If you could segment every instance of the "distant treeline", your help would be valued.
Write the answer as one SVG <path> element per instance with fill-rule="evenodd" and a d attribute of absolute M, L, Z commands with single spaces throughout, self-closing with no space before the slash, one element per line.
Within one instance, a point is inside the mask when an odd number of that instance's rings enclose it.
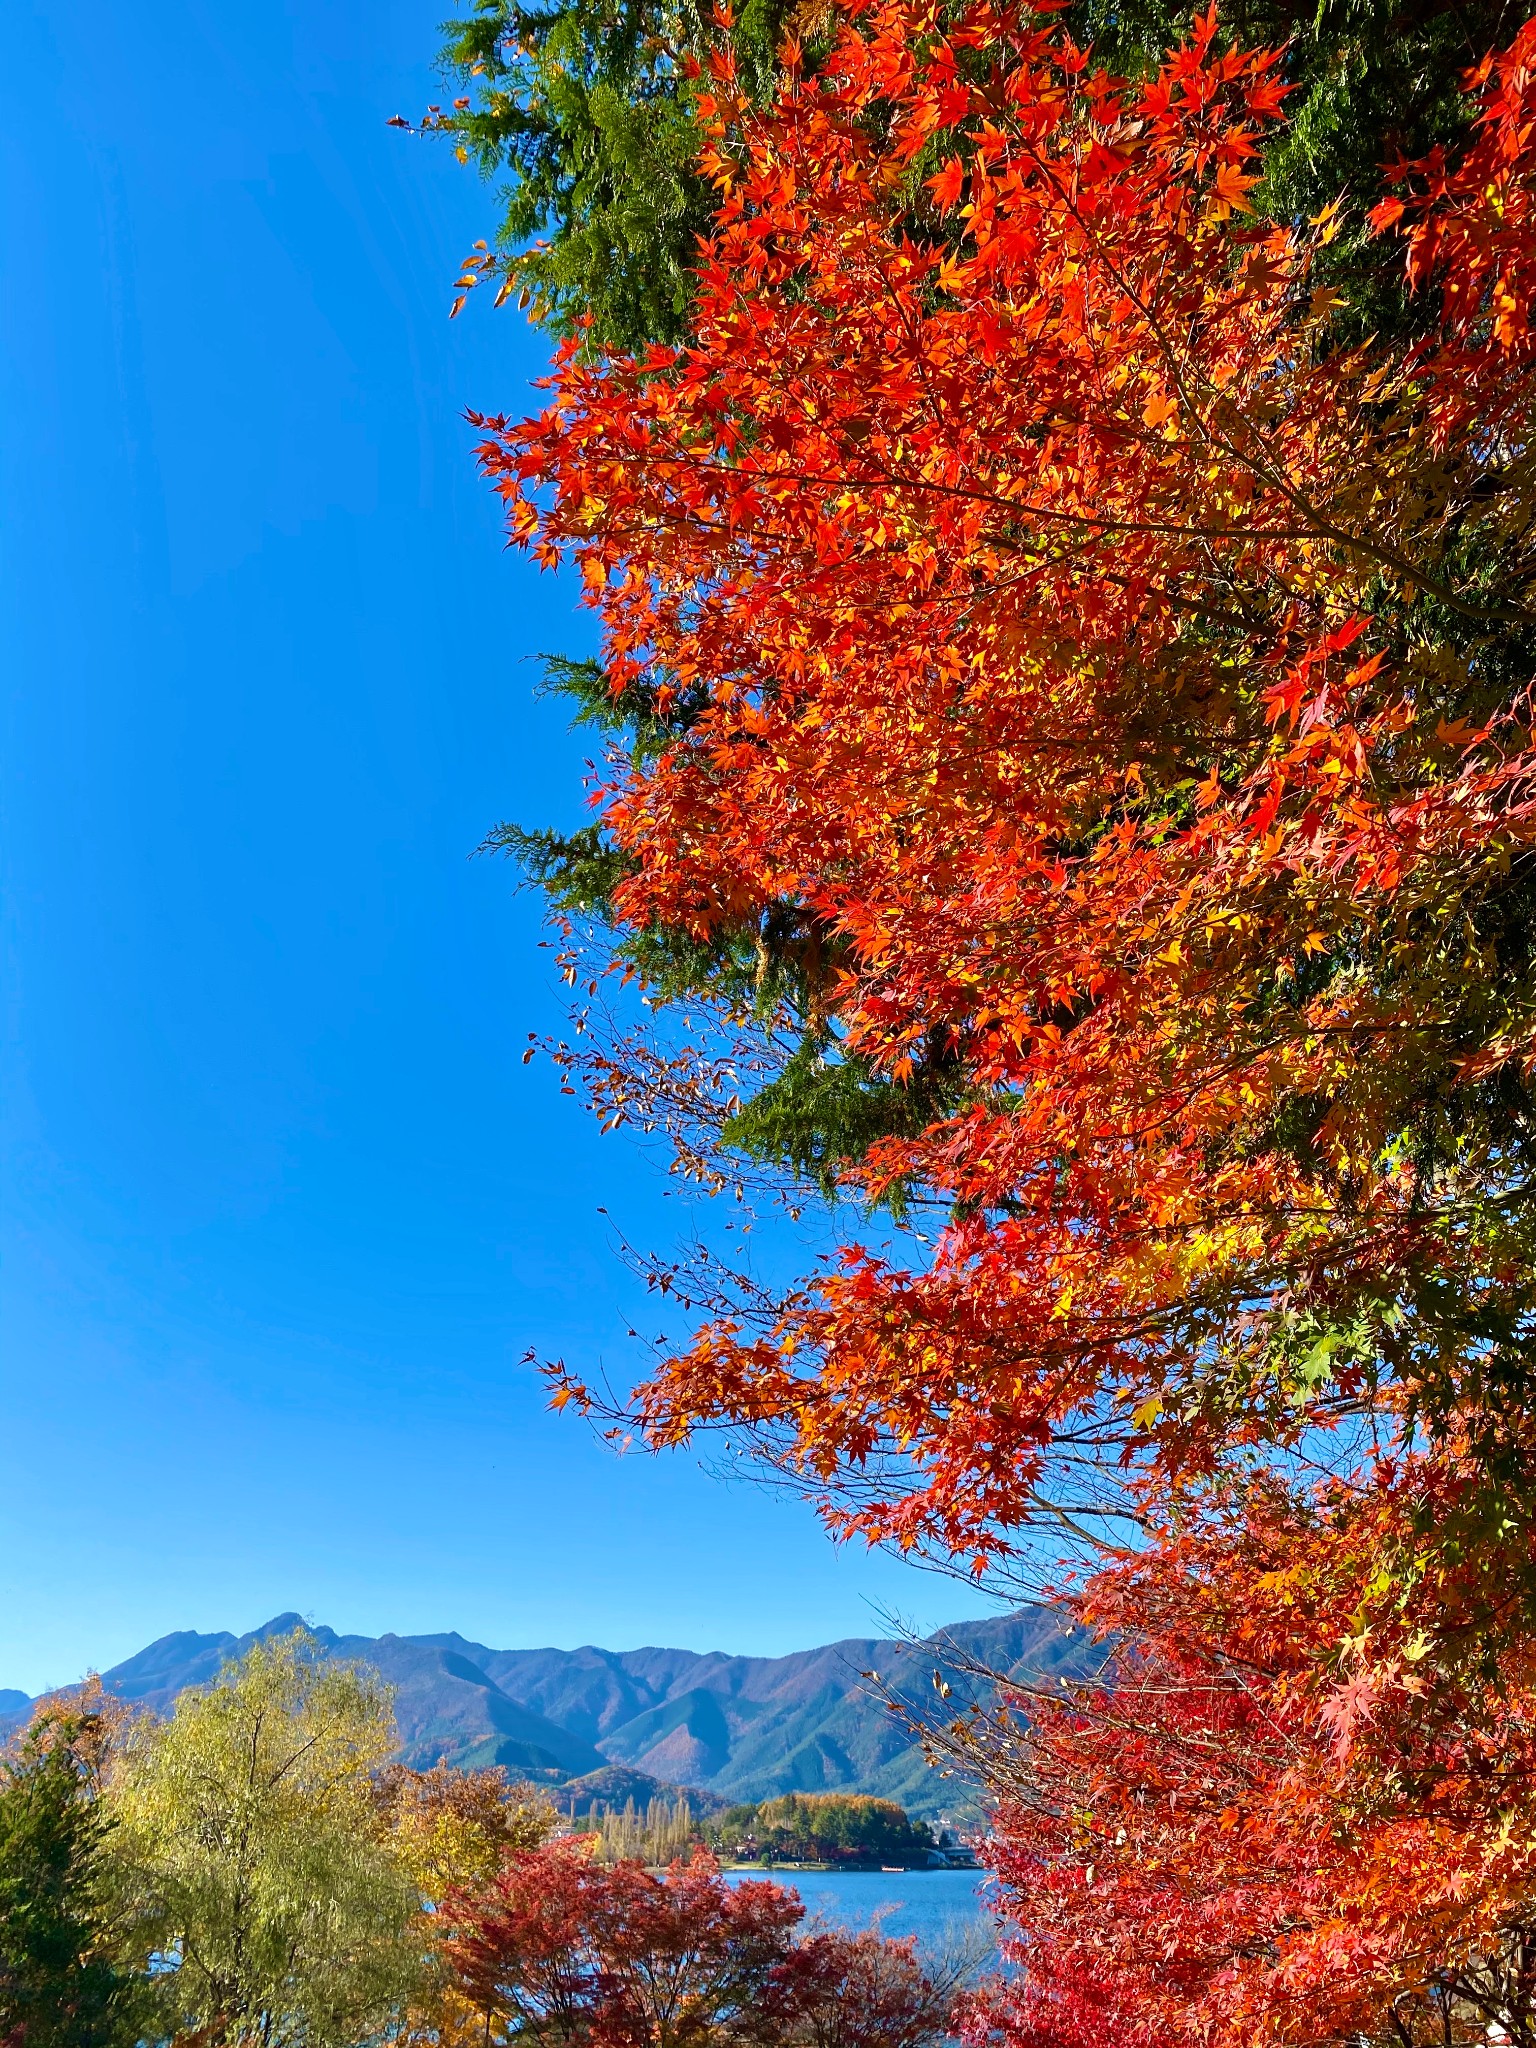
<path fill-rule="evenodd" d="M 937 1843 L 927 1823 L 912 1819 L 899 1804 L 883 1799 L 842 1794 L 820 1795 L 788 1794 L 757 1804 L 735 1805 L 705 1825 L 705 1840 L 724 1855 L 785 1861 L 923 1863 Z"/>
<path fill-rule="evenodd" d="M 928 1824 L 914 1820 L 895 1802 L 866 1796 L 789 1794 L 762 1802 L 737 1804 L 710 1818 L 695 1814 L 687 1797 L 653 1797 L 643 1809 L 631 1798 L 622 1809 L 599 1802 L 574 1823 L 598 1837 L 598 1854 L 607 1862 L 638 1859 L 652 1865 L 665 1865 L 700 1844 L 728 1860 L 787 1862 L 923 1864 L 937 1844 Z"/>
<path fill-rule="evenodd" d="M 706 1839 L 704 1822 L 694 1812 L 686 1795 L 671 1798 L 654 1796 L 643 1809 L 630 1797 L 622 1808 L 598 1801 L 585 1815 L 575 1815 L 572 1825 L 579 1832 L 588 1832 L 597 1838 L 597 1854 L 604 1863 L 638 1861 L 653 1867 L 664 1867 L 685 1856 Z"/>

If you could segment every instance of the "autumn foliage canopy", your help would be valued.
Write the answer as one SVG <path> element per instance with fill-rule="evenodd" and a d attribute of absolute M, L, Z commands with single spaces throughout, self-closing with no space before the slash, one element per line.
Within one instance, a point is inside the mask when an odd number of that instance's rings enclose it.
<path fill-rule="evenodd" d="M 820 1929 L 800 1935 L 805 1910 L 794 1892 L 767 1880 L 731 1884 L 704 1852 L 659 1874 L 632 1862 L 606 1867 L 593 1860 L 584 1841 L 567 1839 L 510 1856 L 491 1884 L 451 1895 L 445 1903 L 446 1956 L 458 1994 L 484 2024 L 485 2038 L 605 2048 L 701 2048 L 729 2042 L 808 2048 L 924 2048 L 944 2033 L 951 1998 L 920 1967 L 911 1944 Z"/>
<path fill-rule="evenodd" d="M 1532 1797 L 1536 1712 L 1527 1654 L 1457 1664 L 1440 1654 L 1447 1590 L 1431 1578 L 1400 1598 L 1384 1583 L 1410 1497 L 1428 1476 L 1406 1473 L 1327 1491 L 1302 1515 L 1279 1487 L 1250 1491 L 1241 1509 L 1097 1574 L 1076 1615 L 1120 1645 L 1099 1680 L 1066 1688 L 1031 1686 L 943 1739 L 953 1755 L 987 1783 L 997 1803 L 992 1858 L 1020 1933 L 1021 1969 L 973 2014 L 973 2034 L 1060 2048 L 1102 2044 L 1392 2042 L 1403 2048 L 1486 2041 L 1493 2026 L 1524 2042 L 1536 2021 L 1536 1810 Z"/>
<path fill-rule="evenodd" d="M 1533 34 L 1488 70 L 1482 128 L 1466 162 L 1401 168 L 1371 223 L 1400 242 L 1427 317 L 1391 345 L 1336 334 L 1337 295 L 1312 281 L 1339 218 L 1277 229 L 1247 214 L 1256 149 L 1285 99 L 1275 57 L 1220 50 L 1212 18 L 1142 87 L 1114 83 L 1037 16 L 969 6 L 941 28 L 920 8 L 851 8 L 824 63 L 760 117 L 717 81 L 712 169 L 723 194 L 690 347 L 592 366 L 567 349 L 548 411 L 518 427 L 494 420 L 482 457 L 541 559 L 574 558 L 603 624 L 609 690 L 644 705 L 662 737 L 600 792 L 619 929 L 679 931 L 701 945 L 746 927 L 794 958 L 815 1053 L 829 1075 L 856 1064 L 921 1110 L 838 1164 L 844 1189 L 874 1199 L 918 1190 L 944 1217 L 921 1262 L 856 1247 L 761 1319 L 718 1316 L 641 1391 L 644 1425 L 662 1442 L 716 1419 L 778 1432 L 783 1453 L 826 1480 L 894 1454 L 903 1480 L 842 1512 L 864 1533 L 986 1557 L 1043 1508 L 1084 1508 L 1081 1473 L 1110 1465 L 1166 1489 L 1249 1441 L 1273 1442 L 1385 1403 L 1508 1472 L 1523 1460 L 1529 1291 L 1530 838 L 1529 264 Z"/>
<path fill-rule="evenodd" d="M 717 1040 L 695 1060 L 598 1045 L 567 1060 L 619 1121 L 659 1073 L 695 1118 L 684 1157 L 724 1175 L 732 1152 L 817 1179 L 885 1216 L 789 1290 L 719 1283 L 695 1329 L 637 1391 L 638 1425 L 660 1445 L 724 1424 L 816 1487 L 839 1529 L 988 1568 L 1051 1528 L 1095 1561 L 1060 1597 L 1106 1647 L 1103 1677 L 949 1733 L 998 1801 L 997 1858 L 1028 1966 L 973 2024 L 1046 2045 L 1526 2039 L 1536 1958 L 1531 1775 L 1536 756 L 1533 749 L 1536 23 L 1474 70 L 1465 146 L 1382 166 L 1380 193 L 1297 220 L 1265 215 L 1263 151 L 1285 123 L 1286 55 L 1234 46 L 1210 14 L 1144 79 L 1109 77 L 1045 9 L 850 0 L 788 40 L 777 100 L 749 99 L 724 54 L 698 84 L 719 213 L 702 247 L 687 342 L 606 360 L 568 344 L 539 417 L 484 420 L 483 463 L 539 560 L 574 563 L 603 630 L 602 697 L 634 743 L 609 755 L 582 859 L 554 875 L 563 913 L 596 912 L 619 967 L 711 1013 Z"/>

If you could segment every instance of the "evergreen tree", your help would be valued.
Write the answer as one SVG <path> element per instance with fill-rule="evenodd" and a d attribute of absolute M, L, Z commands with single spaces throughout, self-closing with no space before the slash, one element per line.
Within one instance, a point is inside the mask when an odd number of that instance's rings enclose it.
<path fill-rule="evenodd" d="M 0 1765 L 0 2043 L 11 2048 L 128 2048 L 135 2039 L 136 1982 L 114 1965 L 104 1938 L 98 1878 L 99 1852 L 109 1824 L 98 1805 L 77 1745 L 89 1733 L 88 1718 L 50 1711 L 33 1725 L 14 1760 Z"/>
<path fill-rule="evenodd" d="M 472 157 L 488 177 L 510 172 L 498 238 L 507 256 L 505 283 L 518 286 L 557 333 L 568 333 L 585 320 L 594 347 L 634 349 L 651 340 L 675 341 L 685 329 L 691 290 L 689 272 L 699 236 L 708 230 L 715 200 L 695 161 L 700 141 L 685 64 L 718 34 L 709 9 L 692 0 L 473 0 L 466 15 L 444 26 L 443 66 L 460 90 L 451 111 L 433 109 L 426 126 L 452 133 L 465 161 Z M 771 84 L 786 0 L 748 0 L 731 35 L 741 73 L 760 90 Z"/>

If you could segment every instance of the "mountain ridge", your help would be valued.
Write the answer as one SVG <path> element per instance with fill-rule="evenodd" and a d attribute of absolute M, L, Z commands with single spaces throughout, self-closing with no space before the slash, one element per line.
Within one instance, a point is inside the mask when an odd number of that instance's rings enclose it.
<path fill-rule="evenodd" d="M 402 1759 L 420 1768 L 445 1758 L 463 1767 L 497 1764 L 555 1787 L 607 1771 L 701 1790 L 713 1800 L 757 1800 L 788 1792 L 858 1792 L 890 1797 L 925 1818 L 951 1818 L 965 1807 L 954 1783 L 931 1772 L 908 1722 L 892 1714 L 868 1683 L 925 1704 L 936 1699 L 931 1674 L 958 1654 L 1004 1676 L 1047 1676 L 1081 1667 L 1086 1646 L 1065 1636 L 1051 1610 L 1026 1606 L 1006 1615 L 954 1625 L 920 1641 L 856 1636 L 775 1658 L 646 1646 L 625 1652 L 599 1648 L 496 1650 L 451 1631 L 419 1636 L 345 1636 L 288 1612 L 243 1635 L 173 1631 L 102 1674 L 103 1684 L 121 1697 L 163 1714 L 186 1687 L 210 1682 L 225 1663 L 259 1641 L 306 1625 L 323 1655 L 369 1664 L 393 1687 Z M 0 1734 L 24 1721 L 30 1702 L 15 1692 L 0 1692 Z"/>

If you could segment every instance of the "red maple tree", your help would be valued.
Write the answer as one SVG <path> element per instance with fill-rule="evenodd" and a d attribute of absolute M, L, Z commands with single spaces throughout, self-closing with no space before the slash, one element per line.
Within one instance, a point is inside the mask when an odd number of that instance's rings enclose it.
<path fill-rule="evenodd" d="M 1434 1464 L 1411 1459 L 1362 1483 L 1302 1496 L 1267 1481 L 1231 1499 L 1225 1513 L 1095 1577 L 1072 1606 L 1105 1643 L 1105 1670 L 1087 1684 L 1031 1687 L 950 1738 L 999 1798 L 992 1853 L 1018 1936 L 1020 1970 L 972 2009 L 969 2032 L 1045 2047 L 1390 2041 L 1398 2048 L 1536 2038 L 1536 1717 L 1528 1646 L 1457 1663 L 1439 1654 L 1459 1589 L 1453 1568 L 1422 1577 L 1408 1592 L 1382 1564 L 1445 1478 Z"/>
<path fill-rule="evenodd" d="M 768 1881 L 729 1882 L 705 1852 L 658 1875 L 633 1862 L 604 1867 L 592 1859 L 588 1842 L 569 1838 L 510 1856 L 490 1886 L 448 1900 L 446 1956 L 458 1995 L 485 2024 L 487 2040 L 589 2043 L 592 2048 L 684 2048 L 719 2042 L 802 2043 L 811 2048 L 925 2048 L 945 2031 L 951 2000 L 921 1969 L 910 1945 L 821 1929 L 796 1941 L 805 1910 L 794 1891 Z"/>
<path fill-rule="evenodd" d="M 539 418 L 487 421 L 482 455 L 523 545 L 580 568 L 614 702 L 642 707 L 648 734 L 596 793 L 619 940 L 669 932 L 707 957 L 726 940 L 793 966 L 795 1057 L 909 1104 L 831 1162 L 844 1190 L 938 1225 L 841 1251 L 796 1289 L 726 1300 L 638 1392 L 639 1421 L 658 1445 L 723 1422 L 817 1485 L 840 1529 L 989 1563 L 1033 1521 L 1102 1533 L 1129 1515 L 1146 1543 L 1093 1577 L 1080 1608 L 1120 1648 L 1110 1687 L 1027 1703 L 1032 1726 L 973 1752 L 1001 1802 L 997 1859 L 1025 1932 L 1027 1970 L 990 2010 L 1014 2037 L 1049 2044 L 1474 2039 L 1529 2032 L 1530 1489 L 1536 931 L 1531 287 L 1536 275 L 1536 23 L 1471 81 L 1483 112 L 1465 158 L 1394 167 L 1369 226 L 1397 243 L 1421 299 L 1415 331 L 1364 336 L 1328 283 L 1327 249 L 1358 220 L 1268 225 L 1250 211 L 1260 138 L 1285 115 L 1275 55 L 1222 47 L 1211 15 L 1148 81 L 1113 80 L 1035 11 L 846 0 L 813 67 L 790 44 L 783 96 L 760 112 L 716 69 L 709 167 L 722 195 L 687 347 L 596 364 L 566 350 Z M 627 1114 L 622 1054 L 573 1055 L 605 1105 Z M 717 1005 L 726 1039 L 753 1021 L 738 987 Z"/>
<path fill-rule="evenodd" d="M 1041 1512 L 1085 1511 L 1084 1466 L 1178 1483 L 1241 1443 L 1282 1441 L 1387 1399 L 1432 1419 L 1478 1410 L 1489 1459 L 1523 1438 L 1525 1407 L 1480 1399 L 1494 1377 L 1514 1386 L 1531 1313 L 1529 1216 L 1517 1192 L 1530 1117 L 1529 851 L 1536 828 L 1527 694 L 1533 587 L 1525 474 L 1533 29 L 1488 71 L 1482 136 L 1464 165 L 1409 168 L 1379 214 L 1440 310 L 1416 341 L 1349 344 L 1312 266 L 1342 218 L 1278 229 L 1246 214 L 1258 138 L 1283 112 L 1275 59 L 1219 47 L 1213 16 L 1143 85 L 1113 81 L 1039 17 L 988 1 L 943 15 L 902 0 L 854 0 L 823 62 L 758 115 L 719 66 L 710 165 L 722 193 L 689 346 L 595 365 L 566 350 L 541 417 L 488 421 L 482 459 L 540 560 L 574 559 L 603 625 L 611 691 L 647 705 L 664 742 L 616 762 L 598 797 L 603 835 L 625 867 L 612 901 L 620 932 L 775 933 L 807 989 L 801 1022 L 815 1058 L 943 1106 L 841 1160 L 843 1186 L 867 1198 L 917 1190 L 942 1220 L 915 1256 L 854 1245 L 787 1297 L 718 1314 L 640 1390 L 641 1421 L 658 1444 L 712 1421 L 746 1426 L 822 1485 L 843 1528 L 987 1559 Z"/>

